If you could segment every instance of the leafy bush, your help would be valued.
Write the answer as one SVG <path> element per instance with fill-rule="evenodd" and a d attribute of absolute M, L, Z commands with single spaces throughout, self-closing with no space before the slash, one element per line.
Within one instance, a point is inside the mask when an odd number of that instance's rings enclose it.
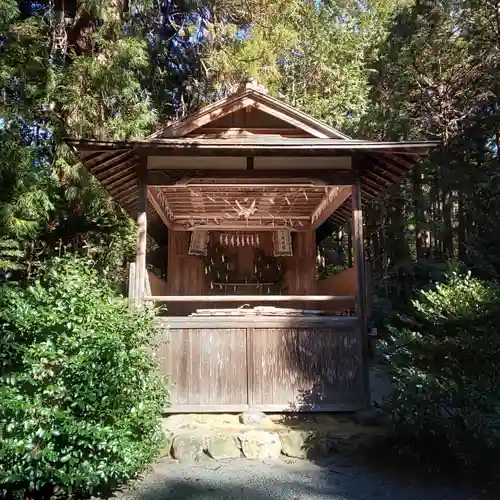
<path fill-rule="evenodd" d="M 0 486 L 10 492 L 36 497 L 48 497 L 58 491 L 67 495 L 92 493 L 115 486 L 133 476 L 151 461 L 159 449 L 162 439 L 159 418 L 165 403 L 165 393 L 150 346 L 154 334 L 151 313 L 132 310 L 127 301 L 118 296 L 91 267 L 88 261 L 72 258 L 56 259 L 42 270 L 38 281 L 27 289 L 5 284 L 0 289 Z"/>
<path fill-rule="evenodd" d="M 500 447 L 500 334 L 498 327 L 500 320 L 500 288 L 497 282 L 483 282 L 466 275 L 453 274 L 448 282 L 422 293 L 407 316 L 399 318 L 399 326 L 390 328 L 391 334 L 384 347 L 384 352 L 389 365 L 396 391 L 389 402 L 390 415 L 401 451 L 415 454 L 429 462 L 439 456 L 471 470 L 478 466 L 483 470 L 491 464 Z"/>

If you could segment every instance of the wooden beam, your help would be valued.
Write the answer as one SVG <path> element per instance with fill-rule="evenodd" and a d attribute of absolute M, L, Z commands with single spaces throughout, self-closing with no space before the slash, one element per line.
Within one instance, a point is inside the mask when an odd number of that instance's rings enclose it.
<path fill-rule="evenodd" d="M 123 187 L 115 194 L 114 195 L 108 191 L 108 195 L 109 194 L 114 198 L 115 198 L 118 203 L 121 203 L 121 200 L 129 199 L 131 197 L 137 197 L 138 184 L 136 183 L 131 185 L 127 187 Z"/>
<path fill-rule="evenodd" d="M 245 222 L 246 220 L 254 222 L 265 221 L 292 219 L 294 221 L 304 221 L 309 222 L 310 216 L 307 215 L 285 214 L 277 216 L 267 215 L 257 215 L 249 216 L 248 219 L 225 219 L 221 212 L 212 213 L 210 212 L 204 212 L 200 214 L 195 215 L 187 213 L 176 214 L 174 217 L 175 221 L 195 220 L 197 222 L 208 219 L 216 219 L 229 222 Z"/>
<path fill-rule="evenodd" d="M 314 137 L 328 139 L 329 135 L 318 130 L 314 127 L 309 125 L 303 121 L 289 115 L 289 114 L 279 110 L 277 106 L 269 105 L 263 102 L 256 101 L 251 105 L 256 109 L 270 115 L 280 120 L 308 133 L 309 134 Z"/>
<path fill-rule="evenodd" d="M 236 137 L 260 135 L 270 135 L 288 137 L 310 137 L 307 133 L 291 126 L 286 128 L 281 128 L 267 127 L 267 128 L 247 126 L 248 127 L 210 127 L 204 126 L 203 128 L 195 130 L 187 136 L 191 137 L 195 136 L 199 138 L 205 137 L 207 138 L 226 137 Z"/>
<path fill-rule="evenodd" d="M 106 171 L 106 173 L 96 176 L 100 181 L 103 185 L 117 181 L 132 172 L 136 175 L 137 167 L 136 168 L 137 162 L 128 162 L 123 165 L 123 168 L 114 172 L 110 172 Z"/>
<path fill-rule="evenodd" d="M 356 298 L 355 302 L 356 316 L 359 318 L 361 331 L 362 356 L 363 383 L 365 391 L 365 403 L 368 407 L 370 403 L 369 381 L 368 360 L 368 338 L 366 308 L 366 298 L 365 294 L 366 290 L 366 271 L 364 251 L 363 220 L 361 198 L 361 184 L 359 178 L 352 188 L 352 228 L 353 246 L 355 258 L 356 278 Z"/>
<path fill-rule="evenodd" d="M 135 176 L 129 179 L 126 183 L 112 189 L 108 189 L 105 185 L 104 187 L 110 196 L 115 197 L 120 197 L 133 190 L 138 188 L 138 184 Z"/>
<path fill-rule="evenodd" d="M 147 296 L 143 298 L 149 301 L 182 303 L 183 302 L 269 302 L 287 302 L 308 301 L 321 302 L 344 301 L 349 301 L 356 300 L 354 296 L 313 295 L 187 295 L 185 296 Z"/>
<path fill-rule="evenodd" d="M 311 223 L 313 228 L 317 228 L 331 216 L 351 195 L 351 188 L 346 186 L 343 187 L 333 186 L 327 192 L 320 203 L 311 215 Z"/>
<path fill-rule="evenodd" d="M 147 172 L 145 164 L 141 164 L 138 169 L 139 189 L 139 195 L 137 209 L 137 234 L 136 255 L 135 278 L 135 298 L 136 304 L 140 304 L 144 297 L 145 286 L 146 264 L 147 225 Z"/>
<path fill-rule="evenodd" d="M 120 153 L 121 150 L 117 150 L 113 156 L 105 161 L 100 161 L 96 158 L 91 164 L 85 163 L 88 169 L 95 175 L 103 171 L 119 166 L 128 161 L 134 157 L 134 152 L 129 149 L 124 152 Z"/>
<path fill-rule="evenodd" d="M 236 184 L 238 180 L 253 181 L 257 182 L 262 181 L 266 184 L 276 184 L 285 183 L 289 184 L 338 185 L 352 185 L 354 182 L 354 174 L 349 170 L 331 170 L 321 169 L 309 170 L 305 169 L 299 173 L 303 175 L 291 175 L 290 171 L 285 169 L 271 170 L 164 170 L 152 169 L 148 171 L 148 185 L 153 186 L 185 186 L 187 181 L 191 183 L 198 181 L 201 183 L 208 178 L 217 179 L 219 182 L 227 184 Z"/>
<path fill-rule="evenodd" d="M 168 207 L 164 207 L 162 203 L 157 199 L 155 194 L 148 189 L 148 200 L 154 208 L 160 218 L 168 229 L 173 230 L 174 226 L 173 222 L 171 218 L 171 212 Z M 168 203 L 165 198 L 164 203 Z"/>
<path fill-rule="evenodd" d="M 251 100 L 247 97 L 229 96 L 225 101 L 223 106 L 219 105 L 223 102 L 215 103 L 217 107 L 213 105 L 207 107 L 191 117 L 181 121 L 177 124 L 174 124 L 164 130 L 163 137 L 182 137 L 203 126 L 209 123 L 225 116 L 233 113 L 251 104 Z"/>
<path fill-rule="evenodd" d="M 129 184 L 131 181 L 136 179 L 137 172 L 133 169 L 126 173 L 126 175 L 112 181 L 108 183 L 108 180 L 102 182 L 102 184 L 109 193 L 113 192 L 114 190 Z"/>
<path fill-rule="evenodd" d="M 128 298 L 132 300 L 136 299 L 135 298 L 135 288 L 136 284 L 135 279 L 135 262 L 131 262 L 129 265 L 128 282 Z"/>
<path fill-rule="evenodd" d="M 260 219 L 257 221 L 248 220 L 248 224 L 244 219 L 240 221 L 223 221 L 219 224 L 210 222 L 206 223 L 195 221 L 193 226 L 188 220 L 184 224 L 176 221 L 173 226 L 173 230 L 178 231 L 191 231 L 195 230 L 218 231 L 269 231 L 286 230 L 294 232 L 311 231 L 312 228 L 309 222 L 295 221 L 293 217 L 291 219 L 294 224 L 292 228 L 289 223 L 279 223 L 279 221 L 284 221 L 285 218 L 280 218 L 276 217 L 274 226 L 272 220 L 266 220 Z"/>

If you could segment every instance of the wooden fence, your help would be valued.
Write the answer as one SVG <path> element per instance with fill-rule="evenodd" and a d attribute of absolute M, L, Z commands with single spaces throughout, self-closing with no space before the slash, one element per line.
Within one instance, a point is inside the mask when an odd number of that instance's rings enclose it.
<path fill-rule="evenodd" d="M 362 341 L 359 320 L 353 317 L 324 317 L 308 318 L 258 317 L 254 318 L 240 317 L 166 317 L 156 319 L 160 332 L 160 344 L 159 351 L 162 373 L 168 377 L 171 393 L 171 406 L 167 412 L 231 412 L 251 409 L 265 411 L 347 411 L 359 409 L 367 404 L 368 390 L 362 352 Z"/>

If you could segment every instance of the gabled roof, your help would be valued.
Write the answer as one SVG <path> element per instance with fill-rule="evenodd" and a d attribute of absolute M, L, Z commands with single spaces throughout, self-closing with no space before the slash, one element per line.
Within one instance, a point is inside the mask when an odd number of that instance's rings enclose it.
<path fill-rule="evenodd" d="M 285 103 L 266 94 L 263 88 L 250 81 L 239 91 L 203 108 L 199 111 L 183 119 L 170 124 L 148 138 L 176 138 L 181 137 L 213 121 L 246 108 L 253 108 L 273 116 L 288 124 L 305 132 L 316 138 L 342 139 L 349 140 L 350 137 L 323 122 L 312 117 Z"/>
<path fill-rule="evenodd" d="M 170 124 L 143 140 L 103 141 L 67 139 L 67 143 L 75 149 L 86 167 L 101 183 L 110 195 L 132 216 L 136 214 L 138 194 L 138 173 L 141 157 L 159 155 L 208 157 L 229 156 L 233 157 L 280 156 L 296 157 L 349 155 L 356 157 L 361 179 L 362 203 L 376 200 L 387 187 L 400 181 L 410 168 L 438 144 L 430 141 L 396 142 L 382 142 L 355 140 L 337 130 L 281 101 L 268 96 L 263 88 L 253 83 L 248 83 L 235 93 L 208 106 L 182 120 Z M 221 126 L 234 131 L 228 123 L 239 115 L 243 115 L 245 124 L 251 123 L 257 113 L 257 122 L 266 122 L 266 114 L 273 126 L 268 130 L 248 135 L 213 136 L 202 133 L 208 129 L 217 129 Z M 349 197 L 328 220 L 337 224 L 342 224 L 351 218 L 351 201 Z M 148 204 L 149 217 L 163 229 L 159 214 L 152 205 Z M 294 130 L 293 136 L 282 136 L 277 132 L 284 123 L 287 130 Z"/>

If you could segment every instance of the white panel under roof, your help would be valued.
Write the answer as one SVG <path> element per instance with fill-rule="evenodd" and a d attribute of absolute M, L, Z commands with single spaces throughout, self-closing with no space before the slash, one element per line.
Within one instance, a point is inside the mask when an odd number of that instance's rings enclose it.
<path fill-rule="evenodd" d="M 215 170 L 246 170 L 246 157 L 223 157 L 211 156 L 197 157 L 189 156 L 148 156 L 148 169 L 162 169 L 185 170 L 198 170 L 202 169 Z"/>
<path fill-rule="evenodd" d="M 350 169 L 352 165 L 352 160 L 350 156 L 311 157 L 268 157 L 260 156 L 254 158 L 254 170 L 289 169 Z"/>

